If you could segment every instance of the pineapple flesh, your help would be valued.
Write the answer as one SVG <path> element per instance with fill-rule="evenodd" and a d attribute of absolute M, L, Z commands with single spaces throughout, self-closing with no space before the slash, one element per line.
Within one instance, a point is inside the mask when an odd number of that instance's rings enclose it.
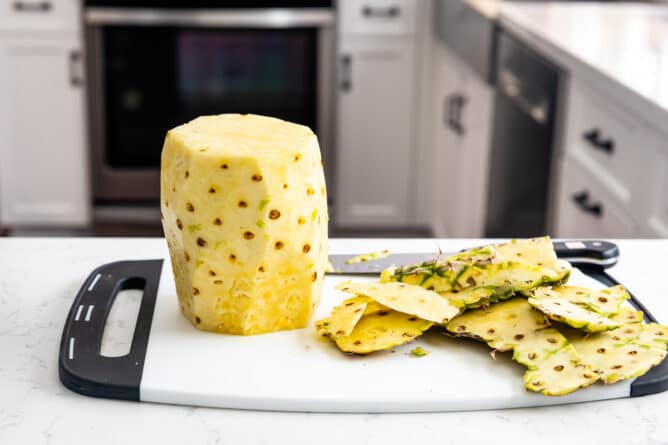
<path fill-rule="evenodd" d="M 327 200 L 321 156 L 316 135 L 306 127 L 271 118 L 254 115 L 223 114 L 202 117 L 168 131 L 163 148 L 161 170 L 161 208 L 164 230 L 169 249 L 181 313 L 201 330 L 246 335 L 305 327 L 320 298 L 327 261 Z"/>

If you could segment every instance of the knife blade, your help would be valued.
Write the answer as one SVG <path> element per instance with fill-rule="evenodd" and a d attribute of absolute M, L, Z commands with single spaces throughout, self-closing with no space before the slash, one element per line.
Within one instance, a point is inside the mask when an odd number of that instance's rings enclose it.
<path fill-rule="evenodd" d="M 619 258 L 619 249 L 617 245 L 609 241 L 597 240 L 575 240 L 571 241 L 553 241 L 553 246 L 558 257 L 568 261 L 575 266 L 593 266 L 605 269 L 614 266 Z M 416 252 L 412 253 L 394 253 L 382 258 L 354 263 L 347 263 L 358 254 L 340 254 L 330 255 L 329 259 L 333 267 L 333 271 L 327 272 L 328 274 L 343 275 L 375 275 L 379 274 L 388 267 L 420 263 L 426 261 L 435 259 L 439 252 Z M 442 258 L 453 253 L 441 253 Z"/>

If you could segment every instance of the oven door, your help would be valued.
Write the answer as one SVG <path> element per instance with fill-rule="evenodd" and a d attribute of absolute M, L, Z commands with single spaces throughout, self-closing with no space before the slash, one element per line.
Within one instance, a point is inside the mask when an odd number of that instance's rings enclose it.
<path fill-rule="evenodd" d="M 228 113 L 252 113 L 273 116 L 309 126 L 318 134 L 326 168 L 331 164 L 332 111 L 333 13 L 330 9 L 260 10 L 154 10 L 90 8 L 86 12 L 93 171 L 94 194 L 97 203 L 158 203 L 160 154 L 167 130 L 201 115 Z"/>

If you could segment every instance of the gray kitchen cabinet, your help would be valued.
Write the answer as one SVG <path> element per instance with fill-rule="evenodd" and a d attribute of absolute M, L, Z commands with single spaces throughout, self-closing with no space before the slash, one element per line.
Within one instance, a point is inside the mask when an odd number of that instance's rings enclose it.
<path fill-rule="evenodd" d="M 489 172 L 493 95 L 493 90 L 464 62 L 442 44 L 435 45 L 434 81 L 435 89 L 433 118 L 438 120 L 435 126 L 434 143 L 434 216 L 433 228 L 436 236 L 461 237 L 484 237 L 487 194 L 487 183 Z"/>
<path fill-rule="evenodd" d="M 415 70 L 413 42 L 404 40 L 344 39 L 339 44 L 339 62 L 340 66 L 338 102 L 337 137 L 337 165 L 336 224 L 343 227 L 382 227 L 405 226 L 412 221 L 409 211 L 409 200 L 411 196 L 411 169 L 413 161 L 412 148 L 415 108 Z"/>
<path fill-rule="evenodd" d="M 89 217 L 88 163 L 86 153 L 84 117 L 84 98 L 81 59 L 81 41 L 76 38 L 53 38 L 31 33 L 30 38 L 4 35 L 0 33 L 0 160 L 0 225 L 11 228 L 28 226 L 41 227 L 52 226 L 73 227 L 88 224 Z"/>

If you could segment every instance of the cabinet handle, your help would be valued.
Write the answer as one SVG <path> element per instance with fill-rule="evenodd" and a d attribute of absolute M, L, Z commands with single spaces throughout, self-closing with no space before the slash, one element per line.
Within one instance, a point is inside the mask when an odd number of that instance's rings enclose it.
<path fill-rule="evenodd" d="M 579 209 L 586 213 L 588 213 L 598 218 L 602 217 L 603 213 L 603 208 L 602 204 L 598 203 L 591 203 L 589 200 L 589 191 L 582 191 L 577 193 L 572 196 L 573 202 L 577 205 Z"/>
<path fill-rule="evenodd" d="M 45 12 L 49 11 L 53 7 L 51 3 L 47 1 L 37 2 L 30 2 L 16 1 L 13 3 L 13 7 L 16 11 L 35 12 Z"/>
<path fill-rule="evenodd" d="M 455 93 L 446 97 L 444 108 L 444 124 L 460 136 L 465 134 L 465 130 L 461 121 L 462 115 L 462 111 L 468 100 L 464 95 Z"/>
<path fill-rule="evenodd" d="M 365 17 L 372 18 L 397 18 L 400 14 L 400 8 L 397 6 L 392 6 L 385 8 L 372 7 L 367 5 L 362 8 L 362 13 Z"/>
<path fill-rule="evenodd" d="M 81 66 L 82 59 L 82 55 L 80 51 L 76 50 L 72 50 L 69 54 L 69 73 L 70 85 L 74 87 L 80 87 L 84 85 L 83 73 L 82 64 Z"/>
<path fill-rule="evenodd" d="M 341 56 L 341 71 L 340 90 L 346 92 L 352 91 L 352 56 L 347 54 L 346 54 Z"/>
<path fill-rule="evenodd" d="M 589 143 L 592 147 L 600 150 L 610 155 L 614 154 L 614 140 L 610 139 L 603 140 L 601 136 L 601 132 L 598 128 L 594 128 L 583 134 L 583 139 Z"/>

